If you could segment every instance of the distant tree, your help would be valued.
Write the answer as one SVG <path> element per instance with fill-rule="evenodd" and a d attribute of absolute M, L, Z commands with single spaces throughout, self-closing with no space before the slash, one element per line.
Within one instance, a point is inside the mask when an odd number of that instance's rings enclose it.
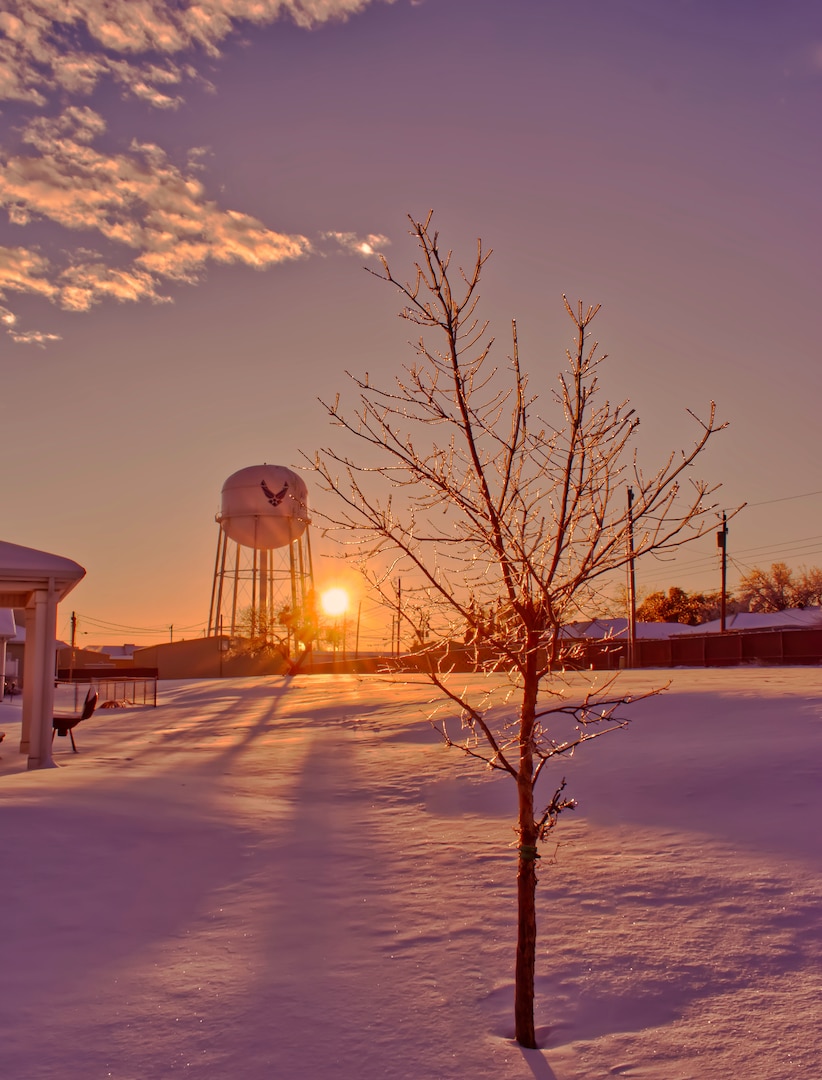
<path fill-rule="evenodd" d="M 322 631 L 322 637 L 335 654 L 343 647 L 344 639 L 343 631 L 339 624 L 333 623 L 324 627 Z"/>
<path fill-rule="evenodd" d="M 325 448 L 313 461 L 322 485 L 338 496 L 339 512 L 325 515 L 327 529 L 339 529 L 349 550 L 359 550 L 367 583 L 397 611 L 392 573 L 414 574 L 425 597 L 427 675 L 455 717 L 433 722 L 448 743 L 511 777 L 518 791 L 518 922 L 515 977 L 515 1033 L 520 1045 L 535 1048 L 534 1005 L 537 863 L 540 845 L 564 810 L 575 807 L 560 774 L 537 807 L 534 789 L 550 763 L 592 739 L 626 725 L 625 697 L 612 681 L 575 699 L 552 678 L 563 625 L 584 609 L 609 577 L 633 555 L 669 552 L 713 527 L 711 487 L 690 477 L 692 465 L 718 429 L 713 403 L 698 425 L 694 443 L 649 473 L 640 470 L 631 444 L 639 420 L 627 403 L 612 405 L 598 386 L 603 357 L 589 331 L 599 306 L 564 305 L 573 327 L 574 345 L 545 405 L 538 399 L 520 365 L 516 326 L 505 373 L 491 365 L 487 326 L 477 315 L 479 281 L 488 256 L 478 241 L 476 258 L 466 271 L 453 268 L 429 217 L 421 223 L 409 218 L 419 254 L 412 281 L 404 284 L 383 261 L 382 279 L 398 289 L 404 302 L 402 317 L 421 330 L 415 358 L 388 386 L 376 386 L 367 375 L 352 378 L 359 400 L 349 413 L 337 399 L 325 405 L 332 421 L 360 452 Z M 453 664 L 449 643 L 462 641 L 468 626 L 483 636 L 484 670 L 506 673 L 510 682 L 500 702 L 448 678 Z M 632 520 L 627 509 L 626 485 L 633 486 Z M 424 628 L 412 626 L 418 641 Z"/>
<path fill-rule="evenodd" d="M 292 640 L 298 651 L 310 651 L 314 643 L 320 635 L 320 620 L 317 608 L 316 597 L 313 590 L 309 590 L 306 595 L 303 604 L 292 605 L 288 604 L 278 610 L 274 616 L 280 637 L 284 632 L 288 639 Z"/>
<path fill-rule="evenodd" d="M 670 587 L 667 593 L 661 591 L 649 593 L 638 607 L 636 613 L 639 621 L 679 623 L 689 625 L 698 625 L 719 617 L 721 601 L 720 592 L 700 593 L 689 593 L 678 587 Z"/>
<path fill-rule="evenodd" d="M 793 601 L 795 607 L 822 606 L 822 569 L 815 567 L 808 568 L 802 567 L 795 580 L 794 585 Z"/>
<path fill-rule="evenodd" d="M 238 613 L 236 624 L 238 638 L 234 651 L 253 656 L 281 654 L 285 637 L 278 613 L 269 608 L 263 608 L 255 605 L 246 607 Z"/>
<path fill-rule="evenodd" d="M 755 567 L 746 575 L 741 576 L 737 594 L 750 612 L 778 612 L 793 606 L 792 595 L 792 573 L 786 563 L 773 563 L 769 572 Z"/>
<path fill-rule="evenodd" d="M 816 567 L 802 568 L 796 578 L 785 562 L 771 564 L 770 571 L 755 567 L 747 574 L 742 575 L 737 593 L 740 599 L 751 612 L 776 612 L 792 608 L 800 608 L 822 604 L 822 570 Z"/>

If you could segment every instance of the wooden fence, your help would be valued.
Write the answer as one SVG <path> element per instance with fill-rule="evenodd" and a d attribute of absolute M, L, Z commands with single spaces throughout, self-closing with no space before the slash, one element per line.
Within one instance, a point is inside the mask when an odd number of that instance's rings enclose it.
<path fill-rule="evenodd" d="M 707 667 L 736 666 L 744 664 L 813 665 L 822 663 L 822 628 L 816 629 L 789 629 L 734 631 L 723 633 L 680 635 L 665 639 L 638 639 L 635 644 L 634 667 Z M 617 669 L 628 665 L 628 642 L 619 639 L 578 641 L 564 651 L 564 662 L 570 667 Z"/>

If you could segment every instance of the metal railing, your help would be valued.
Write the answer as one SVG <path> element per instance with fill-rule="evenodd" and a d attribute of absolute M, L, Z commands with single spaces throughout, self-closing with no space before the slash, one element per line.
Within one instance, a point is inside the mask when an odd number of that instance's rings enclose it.
<path fill-rule="evenodd" d="M 71 679 L 59 679 L 55 681 L 55 708 L 59 711 L 81 711 L 90 685 L 99 693 L 98 707 L 157 706 L 157 676 L 149 675 L 125 675 L 112 673 L 90 675 L 86 672 L 84 678 L 79 672 Z"/>

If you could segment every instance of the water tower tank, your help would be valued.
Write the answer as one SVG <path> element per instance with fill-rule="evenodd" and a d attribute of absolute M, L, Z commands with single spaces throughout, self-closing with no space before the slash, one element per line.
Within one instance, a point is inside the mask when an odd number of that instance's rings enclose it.
<path fill-rule="evenodd" d="M 286 467 L 265 464 L 243 468 L 231 475 L 225 482 L 222 489 L 221 510 L 217 517 L 222 529 L 229 538 L 242 546 L 259 550 L 285 547 L 302 535 L 309 521 L 307 488 L 300 476 Z"/>

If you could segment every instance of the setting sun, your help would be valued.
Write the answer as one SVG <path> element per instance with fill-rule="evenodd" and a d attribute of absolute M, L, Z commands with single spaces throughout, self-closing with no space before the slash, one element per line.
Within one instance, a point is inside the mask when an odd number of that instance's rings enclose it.
<path fill-rule="evenodd" d="M 348 610 L 349 604 L 349 597 L 347 592 L 343 588 L 335 587 L 327 590 L 321 595 L 321 605 L 326 614 L 336 617 L 342 615 Z"/>

